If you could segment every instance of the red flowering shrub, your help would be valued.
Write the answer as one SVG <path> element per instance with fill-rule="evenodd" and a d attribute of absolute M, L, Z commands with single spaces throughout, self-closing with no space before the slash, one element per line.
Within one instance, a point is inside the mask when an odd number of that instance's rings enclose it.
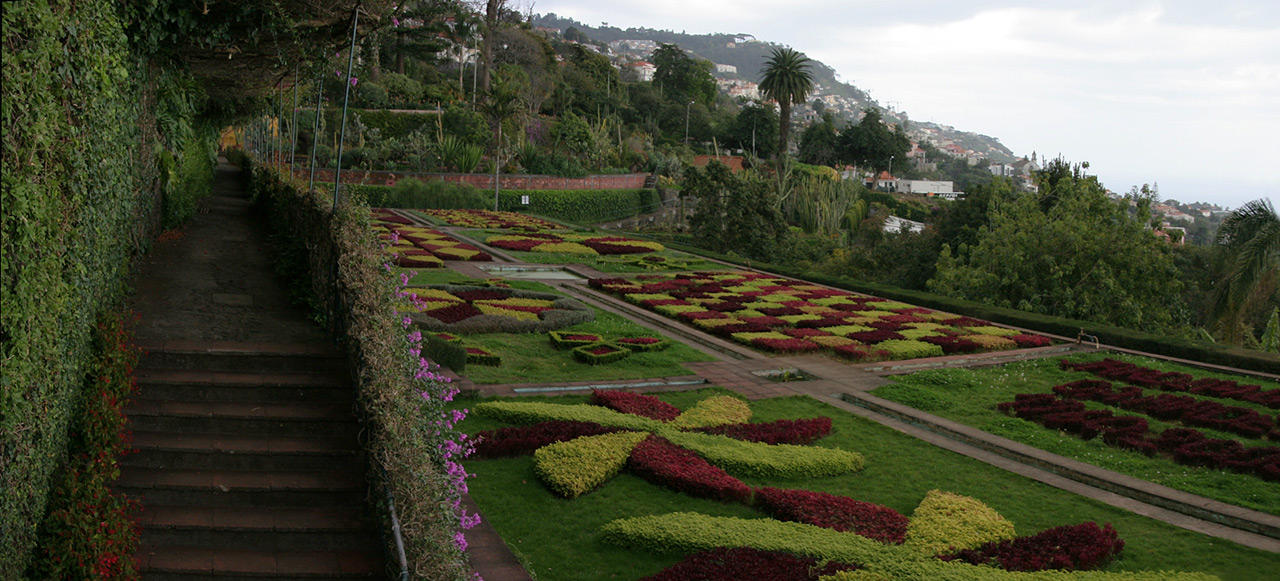
<path fill-rule="evenodd" d="M 109 486 L 119 475 L 118 458 L 130 449 L 130 435 L 123 409 L 135 389 L 133 370 L 140 353 L 127 326 L 125 317 L 113 315 L 99 322 L 94 334 L 95 356 L 88 369 L 82 414 L 78 416 L 69 444 L 70 456 L 66 465 L 55 474 L 30 571 L 36 579 L 137 579 L 134 557 L 139 543 L 138 504 L 124 494 L 112 491 Z"/>
<path fill-rule="evenodd" d="M 1180 422 L 1190 426 L 1204 427 L 1231 432 L 1254 438 L 1261 438 L 1276 428 L 1276 421 L 1253 410 L 1185 396 L 1166 394 L 1146 396 L 1140 388 L 1131 386 L 1115 390 L 1109 382 L 1097 380 L 1080 380 L 1054 387 L 1054 392 L 1063 397 L 1081 400 L 1091 400 L 1126 409 L 1142 412 L 1159 419 Z"/>
<path fill-rule="evenodd" d="M 802 445 L 811 443 L 829 434 L 831 429 L 831 419 L 827 416 L 807 419 L 790 420 L 783 419 L 768 423 L 750 423 L 732 424 L 701 428 L 695 430 L 706 433 L 724 435 L 735 439 L 772 444 L 787 444 Z"/>
<path fill-rule="evenodd" d="M 751 494 L 750 488 L 746 484 L 706 461 L 693 452 L 675 445 L 667 440 L 656 435 L 650 435 L 633 449 L 628 461 L 628 466 L 633 473 L 650 482 L 693 496 L 724 501 L 747 501 Z"/>
<path fill-rule="evenodd" d="M 958 560 L 977 565 L 989 565 L 1012 571 L 1040 571 L 1050 569 L 1075 570 L 1099 569 L 1121 553 L 1124 543 L 1109 523 L 1100 528 L 1094 521 L 1079 524 L 1055 527 L 1030 536 L 988 543 L 976 548 L 946 555 L 939 555 L 940 559 L 947 561 Z"/>
<path fill-rule="evenodd" d="M 451 294 L 466 301 L 489 300 L 496 300 L 508 298 L 512 294 L 510 290 L 483 289 L 469 290 L 456 291 Z"/>
<path fill-rule="evenodd" d="M 590 403 L 618 411 L 664 421 L 671 421 L 680 415 L 681 411 L 672 405 L 652 396 L 625 391 L 613 390 L 593 390 Z"/>
<path fill-rule="evenodd" d="M 608 428 L 591 422 L 561 421 L 549 421 L 531 425 L 509 427 L 475 433 L 475 455 L 480 458 L 492 458 L 523 455 L 530 454 L 537 449 L 548 444 L 569 440 L 583 436 L 603 434 L 618 431 L 614 428 Z"/>
<path fill-rule="evenodd" d="M 798 315 L 804 312 L 794 307 L 779 306 L 781 307 L 776 307 L 768 308 L 768 307 L 756 309 L 760 312 L 770 316 L 780 317 L 783 316 Z"/>
<path fill-rule="evenodd" d="M 970 317 L 961 316 L 956 318 L 943 320 L 939 323 L 956 327 L 978 327 L 991 325 L 991 323 L 987 321 Z"/>
<path fill-rule="evenodd" d="M 677 313 L 677 318 L 688 321 L 707 319 L 727 318 L 728 316 L 720 312 L 714 311 L 690 311 L 686 312 Z"/>
<path fill-rule="evenodd" d="M 877 350 L 873 348 L 861 345 L 840 345 L 832 348 L 836 354 L 855 361 L 872 360 L 886 359 L 889 355 L 885 350 Z"/>
<path fill-rule="evenodd" d="M 859 566 L 829 562 L 820 568 L 816 559 L 784 553 L 746 548 L 719 548 L 690 555 L 682 561 L 652 576 L 646 577 L 640 581 L 738 581 L 748 579 L 763 581 L 815 581 L 824 576 L 829 576 L 841 571 L 857 570 Z"/>
<path fill-rule="evenodd" d="M 840 531 L 849 531 L 884 543 L 901 544 L 905 538 L 908 522 L 907 517 L 888 507 L 860 501 L 827 493 L 766 487 L 755 489 L 755 499 L 757 506 L 779 520 L 795 521 Z"/>
<path fill-rule="evenodd" d="M 866 324 L 874 329 L 885 331 L 898 331 L 907 328 L 902 324 L 884 319 L 873 321 Z"/>
<path fill-rule="evenodd" d="M 918 340 L 925 342 L 938 345 L 943 349 L 944 354 L 973 353 L 981 350 L 982 346 L 971 340 L 957 336 L 943 335 L 936 335 L 922 337 Z"/>
<path fill-rule="evenodd" d="M 797 338 L 802 338 L 816 336 L 828 336 L 832 333 L 815 328 L 786 328 L 779 331 L 786 335 Z"/>
<path fill-rule="evenodd" d="M 470 303 L 457 303 L 451 305 L 435 309 L 423 311 L 422 314 L 436 319 L 444 323 L 449 324 L 455 323 L 482 314 L 481 311 Z"/>
<path fill-rule="evenodd" d="M 758 338 L 751 340 L 751 345 L 775 352 L 792 353 L 797 353 L 810 352 L 820 350 L 822 346 L 814 342 L 798 338 L 783 339 L 769 338 Z"/>
<path fill-rule="evenodd" d="M 872 331 L 856 332 L 848 335 L 849 338 L 865 344 L 873 344 L 888 340 L 901 340 L 906 338 L 904 336 L 894 331 L 877 329 Z"/>
<path fill-rule="evenodd" d="M 1187 392 L 1199 395 L 1256 403 L 1275 409 L 1280 409 L 1280 389 L 1263 390 L 1258 385 L 1243 385 L 1234 381 L 1211 378 L 1194 379 L 1191 375 L 1177 372 L 1163 372 L 1129 363 L 1112 359 L 1090 362 L 1074 363 L 1064 359 L 1060 361 L 1060 366 L 1065 369 L 1087 372 L 1106 378 L 1163 391 Z"/>
<path fill-rule="evenodd" d="M 586 239 L 580 243 L 591 248 L 601 255 L 633 254 L 654 252 L 653 248 L 636 245 L 611 243 L 609 238 Z M 616 240 L 628 240 L 624 238 Z"/>
<path fill-rule="evenodd" d="M 1020 348 L 1027 348 L 1048 346 L 1052 344 L 1051 340 L 1044 336 L 1029 334 L 1020 334 L 1007 337 L 1007 338 L 1014 341 Z"/>

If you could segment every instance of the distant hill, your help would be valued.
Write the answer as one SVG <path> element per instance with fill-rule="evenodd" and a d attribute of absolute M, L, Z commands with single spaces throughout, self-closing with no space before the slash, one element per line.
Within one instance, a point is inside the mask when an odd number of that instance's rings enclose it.
<path fill-rule="evenodd" d="M 569 27 L 574 27 L 592 39 L 606 44 L 621 40 L 649 40 L 654 42 L 675 44 L 714 63 L 735 66 L 738 73 L 715 73 L 718 78 L 735 78 L 755 82 L 759 81 L 762 68 L 775 44 L 758 40 L 746 33 L 720 33 L 697 35 L 646 28 L 632 28 L 624 29 L 608 26 L 596 27 L 552 14 L 534 15 L 531 22 L 535 26 L 556 29 L 562 32 Z M 820 86 L 822 95 L 835 95 L 840 106 L 831 109 L 840 117 L 853 122 L 854 113 L 869 107 L 879 109 L 886 120 L 893 122 L 905 122 L 914 140 L 931 140 L 940 147 L 949 142 L 996 162 L 1014 161 L 1017 157 L 996 138 L 982 134 L 957 130 L 949 126 L 926 122 L 910 121 L 907 112 L 891 110 L 880 105 L 865 92 L 854 85 L 838 80 L 836 71 L 824 63 L 814 60 L 812 70 L 815 83 Z"/>

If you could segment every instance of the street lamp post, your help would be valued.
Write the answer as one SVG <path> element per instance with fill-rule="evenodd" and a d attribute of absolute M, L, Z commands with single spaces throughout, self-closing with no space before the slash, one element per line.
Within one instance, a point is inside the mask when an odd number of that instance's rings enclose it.
<path fill-rule="evenodd" d="M 695 101 L 689 101 L 686 106 L 686 114 L 685 133 L 685 137 L 684 141 L 686 146 L 688 145 L 689 137 L 689 121 L 690 107 Z"/>

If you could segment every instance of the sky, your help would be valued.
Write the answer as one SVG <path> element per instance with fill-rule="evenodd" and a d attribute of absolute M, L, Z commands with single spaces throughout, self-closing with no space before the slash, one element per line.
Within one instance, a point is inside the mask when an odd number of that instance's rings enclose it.
<path fill-rule="evenodd" d="M 787 45 L 835 68 L 841 79 L 869 92 L 879 103 L 906 112 L 912 120 L 936 122 L 993 136 L 1019 155 L 1061 156 L 1073 162 L 1087 161 L 1107 188 L 1122 193 L 1144 183 L 1158 184 L 1161 199 L 1212 202 L 1232 209 L 1252 199 L 1280 200 L 1280 3 L 1274 0 L 1160 1 L 1047 0 L 1036 2 L 985 0 L 793 0 L 780 2 L 757 0 L 534 0 L 532 12 L 563 15 L 593 26 L 646 27 L 692 33 L 747 33 L 761 40 Z M 528 10 L 531 0 L 516 0 Z"/>

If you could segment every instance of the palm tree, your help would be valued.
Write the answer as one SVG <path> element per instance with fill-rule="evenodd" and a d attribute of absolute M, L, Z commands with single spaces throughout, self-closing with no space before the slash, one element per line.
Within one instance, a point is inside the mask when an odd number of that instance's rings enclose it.
<path fill-rule="evenodd" d="M 1247 203 L 1229 215 L 1222 224 L 1214 242 L 1224 248 L 1226 255 L 1224 262 L 1226 273 L 1219 286 L 1214 310 L 1219 320 L 1226 328 L 1229 338 L 1237 333 L 1240 317 L 1248 300 L 1261 287 L 1263 282 L 1276 276 L 1280 269 L 1280 218 L 1268 199 L 1259 199 Z"/>
<path fill-rule="evenodd" d="M 813 89 L 813 80 L 809 68 L 810 59 L 789 48 L 774 48 L 765 66 L 759 88 L 763 95 L 778 102 L 780 110 L 780 123 L 778 155 L 780 160 L 786 157 L 790 125 L 791 108 L 794 103 L 803 103 Z"/>

